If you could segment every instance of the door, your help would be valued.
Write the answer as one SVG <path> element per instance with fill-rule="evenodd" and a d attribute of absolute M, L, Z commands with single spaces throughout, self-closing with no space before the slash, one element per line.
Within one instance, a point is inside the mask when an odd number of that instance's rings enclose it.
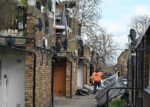
<path fill-rule="evenodd" d="M 78 65 L 78 69 L 77 78 L 77 85 L 78 89 L 82 89 L 83 87 L 83 80 L 84 82 L 83 77 L 83 64 L 82 63 Z"/>
<path fill-rule="evenodd" d="M 65 96 L 66 94 L 66 62 L 64 61 L 59 61 L 61 62 L 56 62 L 54 68 L 54 94 L 57 96 Z"/>
<path fill-rule="evenodd" d="M 0 84 L 1 92 L 1 96 L 0 107 L 24 107 L 24 101 L 25 97 L 24 92 L 25 94 L 24 83 L 24 70 L 25 72 L 24 63 L 24 58 L 21 54 L 20 56 L 18 55 L 3 54 L 0 58 L 1 63 L 0 72 L 1 70 L 0 76 L 1 74 L 1 86 Z"/>

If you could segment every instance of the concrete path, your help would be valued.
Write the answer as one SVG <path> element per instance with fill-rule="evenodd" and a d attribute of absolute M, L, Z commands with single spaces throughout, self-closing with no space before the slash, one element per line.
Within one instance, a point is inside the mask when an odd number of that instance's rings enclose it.
<path fill-rule="evenodd" d="M 95 95 L 91 94 L 92 95 L 84 96 L 75 96 L 71 99 L 72 98 L 67 98 L 61 97 L 63 98 L 58 97 L 60 98 L 56 97 L 55 96 L 54 103 L 54 107 L 97 107 L 96 104 L 97 106 L 96 99 L 94 99 Z"/>

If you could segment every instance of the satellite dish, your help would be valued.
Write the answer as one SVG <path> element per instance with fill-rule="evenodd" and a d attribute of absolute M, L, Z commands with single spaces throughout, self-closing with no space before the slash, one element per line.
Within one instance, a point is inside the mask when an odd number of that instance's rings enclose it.
<path fill-rule="evenodd" d="M 134 29 L 130 29 L 130 33 L 129 36 L 131 40 L 131 41 L 135 40 L 136 36 L 136 31 Z"/>
<path fill-rule="evenodd" d="M 48 41 L 45 37 L 43 40 L 43 46 L 44 48 L 48 48 Z"/>

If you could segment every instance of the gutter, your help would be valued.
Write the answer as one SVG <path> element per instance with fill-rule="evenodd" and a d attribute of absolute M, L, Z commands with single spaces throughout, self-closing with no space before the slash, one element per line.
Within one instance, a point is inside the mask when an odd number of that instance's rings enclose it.
<path fill-rule="evenodd" d="M 51 107 L 54 107 L 54 70 L 56 57 L 56 54 L 53 54 L 52 60 L 52 64 L 51 73 L 52 71 L 51 76 L 51 99 L 52 103 L 51 101 Z"/>

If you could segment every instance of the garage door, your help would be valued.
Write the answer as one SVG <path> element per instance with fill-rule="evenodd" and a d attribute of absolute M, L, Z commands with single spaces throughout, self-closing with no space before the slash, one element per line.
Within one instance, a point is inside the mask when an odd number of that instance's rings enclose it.
<path fill-rule="evenodd" d="M 66 62 L 64 61 L 60 61 L 62 62 L 55 62 L 54 71 L 54 94 L 57 96 L 65 96 L 66 94 Z"/>

